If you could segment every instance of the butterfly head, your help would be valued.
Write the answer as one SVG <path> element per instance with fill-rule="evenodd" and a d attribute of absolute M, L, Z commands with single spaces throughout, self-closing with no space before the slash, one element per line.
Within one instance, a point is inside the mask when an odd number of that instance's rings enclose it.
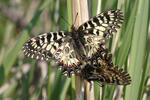
<path fill-rule="evenodd" d="M 76 25 L 72 25 L 71 27 L 71 31 L 74 32 L 78 31 L 76 30 L 78 29 L 74 26 Z"/>

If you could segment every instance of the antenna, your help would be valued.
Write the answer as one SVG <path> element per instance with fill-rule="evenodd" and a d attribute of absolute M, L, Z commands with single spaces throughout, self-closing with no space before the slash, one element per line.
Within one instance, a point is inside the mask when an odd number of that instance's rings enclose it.
<path fill-rule="evenodd" d="M 75 27 L 76 20 L 78 15 L 78 12 L 75 17 L 74 24 L 73 22 L 71 29 L 73 30 L 71 31 L 76 31 L 77 29 Z"/>
<path fill-rule="evenodd" d="M 68 22 L 62 15 L 61 17 L 67 24 L 71 26 L 71 29 L 75 31 L 76 29 L 74 26 L 75 22 L 76 24 L 76 18 L 77 20 L 78 12 L 75 17 L 75 20 L 73 24 L 72 25 L 68 23 Z"/>
<path fill-rule="evenodd" d="M 78 12 L 75 17 L 75 22 L 74 20 L 73 26 L 76 22 L 76 18 L 77 20 Z"/>

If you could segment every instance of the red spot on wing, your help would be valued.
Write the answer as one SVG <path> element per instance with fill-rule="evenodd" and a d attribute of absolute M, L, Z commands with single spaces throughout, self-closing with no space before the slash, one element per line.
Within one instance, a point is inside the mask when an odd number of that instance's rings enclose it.
<path fill-rule="evenodd" d="M 80 62 L 77 63 L 80 64 Z"/>
<path fill-rule="evenodd" d="M 63 63 L 63 59 L 62 61 L 59 62 L 62 63 Z"/>
<path fill-rule="evenodd" d="M 40 39 L 37 37 L 34 38 L 36 41 Z"/>
<path fill-rule="evenodd" d="M 76 64 L 71 64 L 74 66 L 76 66 Z"/>
<path fill-rule="evenodd" d="M 66 63 L 64 66 L 65 67 L 67 67 Z"/>
<path fill-rule="evenodd" d="M 100 45 L 100 43 L 97 44 Z"/>
<path fill-rule="evenodd" d="M 97 49 L 100 50 L 100 48 Z"/>
<path fill-rule="evenodd" d="M 61 52 L 63 50 L 59 49 L 58 52 Z"/>
<path fill-rule="evenodd" d="M 69 65 L 69 69 L 70 68 L 73 66 Z"/>

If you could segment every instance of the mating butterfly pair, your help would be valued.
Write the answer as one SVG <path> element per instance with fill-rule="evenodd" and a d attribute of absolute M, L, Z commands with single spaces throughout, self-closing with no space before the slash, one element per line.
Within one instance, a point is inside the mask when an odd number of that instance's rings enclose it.
<path fill-rule="evenodd" d="M 102 69 L 103 71 L 102 63 L 105 63 L 105 60 L 102 60 L 102 58 L 103 54 L 99 53 L 101 52 L 106 41 L 108 39 L 114 34 L 121 25 L 123 21 L 123 16 L 121 11 L 119 10 L 112 10 L 105 12 L 98 15 L 90 19 L 90 20 L 79 26 L 78 30 L 72 26 L 72 31 L 70 32 L 65 31 L 53 32 L 46 33 L 32 38 L 25 43 L 23 47 L 23 51 L 25 55 L 31 58 L 42 60 L 47 60 L 47 61 L 51 60 L 55 60 L 62 72 L 64 74 L 70 77 L 71 77 L 72 74 L 76 74 L 80 73 L 83 74 L 84 78 L 87 80 L 94 80 L 95 75 L 96 77 L 103 75 L 98 73 L 100 75 L 98 75 L 93 72 L 90 72 L 93 70 Z M 120 74 L 115 72 L 111 71 L 110 70 L 109 74 L 114 74 L 110 77 L 114 77 L 119 75 Z M 112 64 L 110 67 L 112 67 L 111 70 L 118 71 L 121 69 L 115 68 L 114 68 Z M 93 64 L 94 60 L 95 61 L 101 61 L 94 65 Z M 105 68 L 105 72 L 104 74 L 111 69 L 109 69 Z M 109 67 L 107 61 L 105 66 Z M 90 70 L 88 69 L 93 69 L 89 72 L 86 70 Z M 94 73 L 91 76 L 90 73 Z M 99 66 L 97 67 L 95 69 L 95 66 Z M 121 74 L 122 76 L 122 72 L 120 72 Z M 130 77 L 128 77 L 129 79 L 130 81 Z M 96 57 L 96 59 L 93 58 Z M 98 55 L 100 56 L 95 56 Z M 106 78 L 108 77 L 103 77 Z M 123 78 L 125 77 L 120 77 Z"/>

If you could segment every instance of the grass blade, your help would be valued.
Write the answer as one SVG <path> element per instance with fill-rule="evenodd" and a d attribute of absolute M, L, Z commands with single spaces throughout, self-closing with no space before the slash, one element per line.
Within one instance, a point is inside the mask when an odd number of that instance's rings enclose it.
<path fill-rule="evenodd" d="M 146 47 L 147 33 L 148 33 L 147 31 L 148 27 L 147 29 L 148 23 L 148 8 L 147 10 L 149 4 L 149 0 L 145 0 L 141 1 L 139 0 L 139 2 L 137 6 L 138 6 L 136 17 L 134 29 L 133 34 L 132 44 L 131 49 L 130 59 L 129 68 L 129 72 L 132 78 L 132 84 L 126 88 L 126 95 L 125 99 L 128 100 L 138 100 L 138 94 L 140 90 L 141 92 L 140 88 L 140 85 L 142 73 L 144 63 Z"/>

